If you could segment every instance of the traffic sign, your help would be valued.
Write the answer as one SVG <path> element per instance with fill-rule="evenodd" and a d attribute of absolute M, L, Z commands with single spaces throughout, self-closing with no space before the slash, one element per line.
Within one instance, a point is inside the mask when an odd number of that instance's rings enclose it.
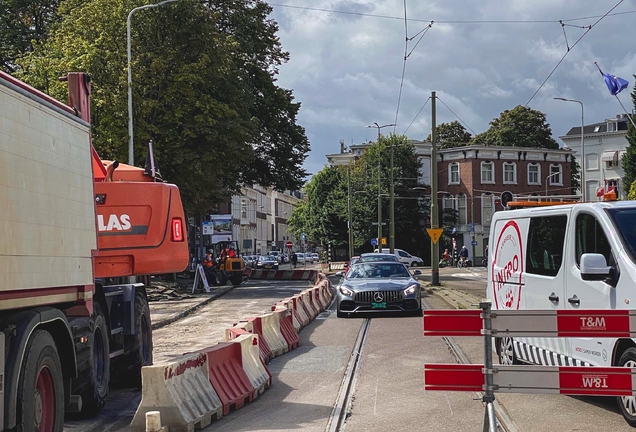
<path fill-rule="evenodd" d="M 293 243 L 291 241 L 287 241 L 286 243 L 286 247 L 289 249 L 291 249 L 293 247 Z"/>
<path fill-rule="evenodd" d="M 476 240 L 472 240 L 471 243 L 472 246 L 477 246 L 478 242 Z"/>
<path fill-rule="evenodd" d="M 372 246 L 376 246 L 378 243 L 377 244 L 377 240 L 376 238 L 372 238 L 371 240 L 371 244 Z"/>
<path fill-rule="evenodd" d="M 443 228 L 427 228 L 427 231 L 430 237 L 434 244 L 438 244 L 437 243 L 443 232 Z"/>
<path fill-rule="evenodd" d="M 304 233 L 302 233 L 301 237 L 303 242 L 306 240 L 306 234 Z"/>
<path fill-rule="evenodd" d="M 387 240 L 384 236 L 383 238 L 382 236 L 381 243 L 383 246 L 387 245 Z"/>

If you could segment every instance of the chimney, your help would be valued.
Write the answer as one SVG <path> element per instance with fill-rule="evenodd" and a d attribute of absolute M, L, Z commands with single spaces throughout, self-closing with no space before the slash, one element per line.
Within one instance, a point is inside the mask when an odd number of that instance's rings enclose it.
<path fill-rule="evenodd" d="M 344 139 L 341 139 L 340 142 L 340 154 L 345 153 L 346 148 L 345 144 Z"/>

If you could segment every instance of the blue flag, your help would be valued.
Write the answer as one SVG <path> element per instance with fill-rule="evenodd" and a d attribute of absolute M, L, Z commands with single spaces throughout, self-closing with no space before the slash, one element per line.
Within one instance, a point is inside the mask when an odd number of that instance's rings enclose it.
<path fill-rule="evenodd" d="M 612 95 L 616 95 L 628 86 L 628 81 L 622 78 L 605 73 L 603 73 L 604 79 L 607 86 L 609 90 Z"/>

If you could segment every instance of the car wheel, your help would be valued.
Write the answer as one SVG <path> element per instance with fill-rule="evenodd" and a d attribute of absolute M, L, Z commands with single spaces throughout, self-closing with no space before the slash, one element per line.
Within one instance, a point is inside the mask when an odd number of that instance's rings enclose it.
<path fill-rule="evenodd" d="M 499 356 L 499 363 L 502 365 L 515 365 L 520 364 L 519 360 L 518 360 L 514 351 L 514 345 L 512 337 L 505 337 L 497 339 L 497 352 Z"/>
<path fill-rule="evenodd" d="M 632 396 L 628 396 L 626 397 L 617 397 L 617 402 L 623 416 L 627 423 L 632 427 L 636 427 L 636 397 Z M 633 368 L 636 367 L 636 347 L 630 347 L 621 356 L 618 365 L 622 367 L 629 367 Z"/>
<path fill-rule="evenodd" d="M 411 267 L 414 267 L 418 265 L 419 264 L 415 261 L 414 260 L 411 264 Z"/>

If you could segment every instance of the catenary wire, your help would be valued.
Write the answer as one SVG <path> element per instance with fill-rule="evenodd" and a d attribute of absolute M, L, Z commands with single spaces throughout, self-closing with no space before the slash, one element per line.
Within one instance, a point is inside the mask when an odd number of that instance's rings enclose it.
<path fill-rule="evenodd" d="M 413 119 L 409 125 L 403 133 L 403 135 L 406 135 L 407 132 L 412 125 L 418 117 L 427 104 L 431 99 L 430 95 Z"/>
<path fill-rule="evenodd" d="M 572 46 L 568 48 L 566 52 L 546 78 L 539 87 L 530 98 L 525 105 L 527 107 L 534 98 L 549 79 L 560 65 L 565 58 L 584 36 L 585 37 L 592 29 L 596 25 L 607 16 L 625 0 L 620 0 L 617 4 L 610 9 L 607 13 L 599 18 L 594 24 L 590 25 L 587 29 Z"/>
<path fill-rule="evenodd" d="M 405 38 L 405 45 L 403 65 L 397 105 L 393 128 L 393 133 L 395 134 L 396 129 L 398 121 L 399 110 L 400 106 L 403 87 L 406 67 L 407 59 L 408 44 L 409 40 L 408 35 L 408 26 L 407 11 L 406 0 L 404 0 L 404 16 Z"/>
<path fill-rule="evenodd" d="M 476 135 L 476 133 L 468 126 L 466 122 L 465 122 L 449 107 L 443 101 L 443 100 L 438 97 L 436 98 L 455 116 L 467 129 L 471 131 L 473 135 Z"/>

